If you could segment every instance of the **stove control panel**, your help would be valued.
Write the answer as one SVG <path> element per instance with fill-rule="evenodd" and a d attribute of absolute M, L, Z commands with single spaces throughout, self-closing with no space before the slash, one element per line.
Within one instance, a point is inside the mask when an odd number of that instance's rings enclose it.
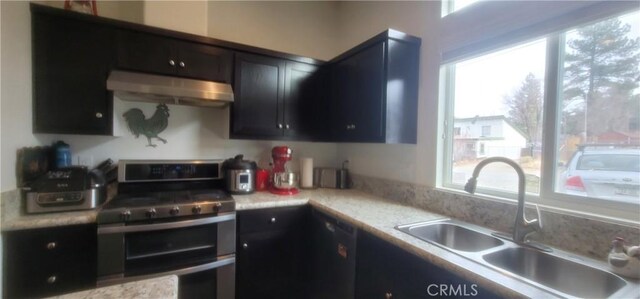
<path fill-rule="evenodd" d="M 120 160 L 118 167 L 118 182 L 150 182 L 173 181 L 190 181 L 199 180 L 222 179 L 222 173 L 221 168 L 223 160 Z"/>
<path fill-rule="evenodd" d="M 235 211 L 235 203 L 232 199 L 227 201 L 211 202 L 200 202 L 196 203 L 175 205 L 176 204 L 148 206 L 150 207 L 142 207 L 112 208 L 103 209 L 98 213 L 97 220 L 97 224 L 119 223 L 123 223 L 139 221 L 146 221 L 160 219 L 178 218 L 192 216 L 212 216 Z"/>

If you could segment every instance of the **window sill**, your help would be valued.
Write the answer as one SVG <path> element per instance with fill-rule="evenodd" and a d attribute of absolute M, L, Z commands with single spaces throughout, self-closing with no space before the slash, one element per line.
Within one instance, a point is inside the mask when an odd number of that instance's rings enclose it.
<path fill-rule="evenodd" d="M 636 216 L 637 218 L 638 213 L 630 213 L 629 217 L 619 217 L 597 214 L 590 211 L 580 211 L 566 207 L 562 207 L 541 203 L 541 200 L 539 196 L 532 196 L 528 195 L 525 201 L 526 207 L 532 207 L 533 204 L 537 204 L 541 211 L 545 211 L 557 214 L 592 220 L 602 222 L 632 227 L 637 227 L 640 223 L 640 219 L 632 220 L 631 217 Z M 513 205 L 517 205 L 517 200 L 503 197 L 485 194 L 470 194 L 461 190 L 442 186 L 434 188 L 437 191 L 463 196 L 495 202 Z"/>

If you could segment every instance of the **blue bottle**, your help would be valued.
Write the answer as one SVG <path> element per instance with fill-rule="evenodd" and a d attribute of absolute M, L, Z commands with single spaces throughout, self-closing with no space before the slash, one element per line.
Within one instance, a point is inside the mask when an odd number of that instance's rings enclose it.
<path fill-rule="evenodd" d="M 57 168 L 63 168 L 72 166 L 71 161 L 71 153 L 70 146 L 62 141 L 58 141 L 55 145 L 56 167 Z"/>

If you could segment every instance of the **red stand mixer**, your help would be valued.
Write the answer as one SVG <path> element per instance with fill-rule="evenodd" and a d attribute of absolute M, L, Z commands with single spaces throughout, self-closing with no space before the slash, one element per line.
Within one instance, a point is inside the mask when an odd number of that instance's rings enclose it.
<path fill-rule="evenodd" d="M 273 168 L 272 171 L 270 192 L 279 195 L 291 195 L 298 194 L 299 190 L 296 188 L 299 180 L 299 175 L 296 173 L 287 171 L 285 164 L 292 159 L 292 149 L 286 146 L 277 146 L 272 149 Z"/>

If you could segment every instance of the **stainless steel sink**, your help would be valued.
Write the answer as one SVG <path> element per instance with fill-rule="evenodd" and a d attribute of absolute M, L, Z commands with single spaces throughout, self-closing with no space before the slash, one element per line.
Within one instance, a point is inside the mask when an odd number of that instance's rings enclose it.
<path fill-rule="evenodd" d="M 402 231 L 426 241 L 436 243 L 445 247 L 461 251 L 476 252 L 499 246 L 505 244 L 500 239 L 490 236 L 454 223 L 450 219 L 449 222 L 442 222 L 415 224 L 397 228 Z"/>
<path fill-rule="evenodd" d="M 550 296 L 559 297 L 576 297 L 599 298 L 611 297 L 618 298 L 640 298 L 640 281 L 626 280 L 606 270 L 606 264 L 602 262 L 583 257 L 579 257 L 563 251 L 555 249 L 550 253 L 544 252 L 517 244 L 508 239 L 496 238 L 491 230 L 482 227 L 451 219 L 440 219 L 431 221 L 397 226 L 396 229 L 443 248 L 474 262 L 480 267 L 485 267 L 497 271 L 489 278 L 501 284 L 506 276 L 532 286 Z M 513 288 L 512 282 L 504 285 Z M 468 269 L 475 272 L 480 269 Z"/>
<path fill-rule="evenodd" d="M 492 265 L 555 290 L 577 297 L 602 298 L 608 297 L 628 284 L 625 281 L 612 273 L 558 257 L 532 249 L 520 247 L 513 247 L 494 252 L 483 256 L 484 260 Z"/>

